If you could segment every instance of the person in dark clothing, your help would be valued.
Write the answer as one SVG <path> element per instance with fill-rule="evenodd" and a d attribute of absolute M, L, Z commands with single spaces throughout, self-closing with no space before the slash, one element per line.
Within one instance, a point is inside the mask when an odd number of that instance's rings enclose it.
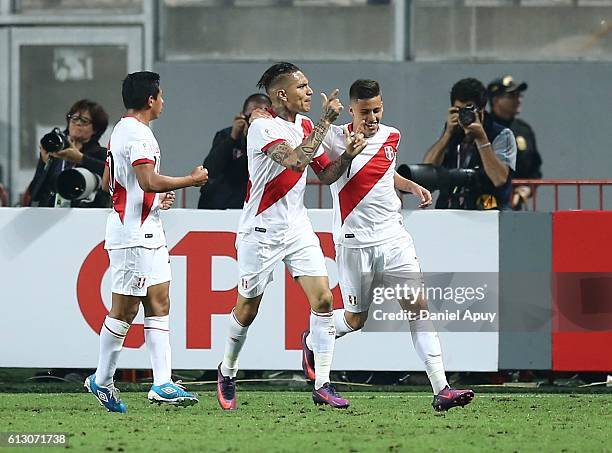
<path fill-rule="evenodd" d="M 198 205 L 198 209 L 241 209 L 244 203 L 248 178 L 248 162 L 246 152 L 246 138 L 250 116 L 254 109 L 267 109 L 272 105 L 268 95 L 261 93 L 256 93 L 251 95 L 245 100 L 242 111 L 234 119 L 232 126 L 218 131 L 214 138 L 211 150 L 202 164 L 208 169 L 210 177 L 207 184 L 202 187 Z"/>
<path fill-rule="evenodd" d="M 450 187 L 448 192 L 440 193 L 435 206 L 439 209 L 466 209 L 470 210 L 509 209 L 511 190 L 511 182 L 516 159 L 516 142 L 513 134 L 509 129 L 493 121 L 490 115 L 484 111 L 487 101 L 487 93 L 485 87 L 479 80 L 472 78 L 465 78 L 454 84 L 450 94 L 451 107 L 449 108 L 443 134 L 429 149 L 424 156 L 424 163 L 451 169 L 471 169 L 475 171 L 475 181 L 468 187 Z M 462 114 L 466 111 L 470 111 L 468 116 Z M 470 118 L 468 123 L 462 122 L 461 117 L 465 121 Z"/>
<path fill-rule="evenodd" d="M 64 134 L 68 137 L 70 144 L 67 148 L 57 152 L 48 152 L 40 145 L 40 156 L 34 177 L 27 189 L 24 204 L 41 207 L 54 207 L 58 205 L 58 197 L 56 193 L 56 181 L 59 174 L 63 171 L 71 168 L 82 167 L 102 177 L 104 170 L 107 150 L 99 144 L 99 140 L 107 128 L 109 119 L 108 115 L 100 105 L 87 99 L 78 101 L 71 107 L 66 116 L 67 125 Z M 76 201 L 71 202 L 71 207 L 109 207 L 110 197 L 106 192 L 98 191 L 93 202 L 87 203 Z"/>
<path fill-rule="evenodd" d="M 524 82 L 518 83 L 509 74 L 492 81 L 487 88 L 490 105 L 490 112 L 494 121 L 510 129 L 515 135 L 517 146 L 517 154 L 516 167 L 513 178 L 518 179 L 538 179 L 542 177 L 541 168 L 542 160 L 537 148 L 535 133 L 528 123 L 517 117 L 521 110 L 523 93 L 527 90 L 528 85 Z M 530 186 L 519 186 L 514 188 L 512 198 L 512 208 L 516 210 L 524 209 L 527 201 L 532 195 Z"/>

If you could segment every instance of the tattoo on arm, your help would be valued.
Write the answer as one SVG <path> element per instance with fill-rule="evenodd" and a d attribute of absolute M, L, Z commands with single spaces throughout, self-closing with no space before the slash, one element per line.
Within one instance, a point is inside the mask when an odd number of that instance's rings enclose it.
<path fill-rule="evenodd" d="M 320 181 L 328 185 L 332 184 L 338 180 L 342 174 L 346 172 L 350 165 L 352 161 L 352 159 L 348 157 L 343 153 L 340 157 L 333 161 L 322 171 L 317 175 Z"/>
<path fill-rule="evenodd" d="M 267 153 L 270 158 L 279 164 L 294 171 L 303 171 L 311 161 L 322 142 L 331 124 L 322 117 L 320 121 L 315 126 L 312 132 L 303 142 L 303 143 L 294 149 L 285 142 L 280 143 L 271 147 Z"/>

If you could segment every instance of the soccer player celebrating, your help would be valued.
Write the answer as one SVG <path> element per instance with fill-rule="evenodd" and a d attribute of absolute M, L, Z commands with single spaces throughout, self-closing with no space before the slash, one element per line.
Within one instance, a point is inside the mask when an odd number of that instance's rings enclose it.
<path fill-rule="evenodd" d="M 428 190 L 394 172 L 400 136 L 398 129 L 381 124 L 383 105 L 379 84 L 372 80 L 356 80 L 350 88 L 350 112 L 353 122 L 344 127 L 352 134 L 359 128 L 363 129 L 367 145 L 361 154 L 354 159 L 349 170 L 332 185 L 334 238 L 339 278 L 345 309 L 334 310 L 333 319 L 337 338 L 363 327 L 368 315 L 372 282 L 363 276 L 400 274 L 410 280 L 411 273 L 421 275 L 412 238 L 403 226 L 400 201 L 395 189 L 414 194 L 420 199 L 419 207 L 424 208 L 431 204 L 431 195 Z M 450 389 L 445 376 L 439 340 L 431 322 L 418 318 L 410 322 L 412 340 L 417 353 L 423 362 L 434 392 L 433 408 L 438 411 L 468 404 L 474 397 L 473 391 Z M 331 158 L 343 154 L 345 147 L 343 127 L 332 126 L 322 145 Z M 314 336 L 306 331 L 302 336 L 303 368 L 307 378 L 312 380 L 318 365 L 313 359 Z M 418 313 L 428 307 L 424 299 L 420 298 L 415 301 L 400 300 L 403 309 Z"/>
<path fill-rule="evenodd" d="M 124 340 L 142 302 L 144 309 L 144 322 L 145 338 L 152 365 L 154 381 L 147 398 L 152 402 L 186 406 L 198 403 L 197 397 L 171 380 L 171 354 L 169 338 L 169 308 L 170 262 L 159 209 L 169 209 L 175 198 L 174 190 L 191 186 L 201 186 L 208 180 L 208 171 L 201 166 L 195 167 L 191 174 L 183 177 L 170 177 L 159 174 L 160 162 L 160 148 L 148 124 L 160 116 L 164 102 L 158 74 L 150 72 L 137 72 L 128 75 L 123 82 L 122 95 L 127 114 L 117 123 L 111 135 L 102 185 L 112 194 L 113 208 L 107 220 L 105 246 L 109 253 L 112 287 L 112 307 L 101 328 L 99 359 L 96 372 L 85 379 L 85 386 L 109 412 L 127 412 L 114 383 L 113 378 Z"/>
<path fill-rule="evenodd" d="M 315 382 L 312 398 L 316 404 L 325 404 L 338 408 L 348 407 L 349 402 L 337 393 L 329 378 L 335 339 L 332 298 L 323 254 L 307 214 L 303 201 L 306 182 L 306 168 L 309 164 L 322 180 L 331 183 L 346 171 L 351 161 L 366 145 L 362 137 L 355 137 L 348 142 L 344 151 L 334 162 L 330 162 L 320 146 L 332 122 L 336 120 L 342 109 L 336 90 L 328 97 L 323 93 L 323 113 L 316 125 L 301 113 L 310 111 L 313 92 L 306 77 L 298 67 L 290 63 L 282 62 L 271 66 L 261 77 L 258 86 L 265 89 L 273 102 L 268 118 L 260 117 L 251 123 L 247 137 L 247 149 L 249 178 L 245 203 L 240 221 L 236 243 L 240 277 L 237 302 L 230 316 L 228 333 L 223 360 L 218 369 L 217 397 L 222 410 L 236 409 L 236 391 L 235 378 L 238 368 L 238 357 L 246 339 L 248 329 L 255 318 L 266 287 L 272 280 L 274 268 L 278 262 L 284 261 L 292 275 L 302 287 L 311 306 L 310 325 L 313 361 L 316 365 Z"/>

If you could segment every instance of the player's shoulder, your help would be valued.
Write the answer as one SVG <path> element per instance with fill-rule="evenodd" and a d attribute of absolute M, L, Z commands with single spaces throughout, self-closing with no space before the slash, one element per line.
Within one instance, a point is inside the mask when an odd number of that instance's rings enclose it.
<path fill-rule="evenodd" d="M 296 115 L 296 122 L 300 124 L 305 123 L 310 123 L 310 125 L 314 126 L 314 122 L 308 117 L 302 114 L 298 113 Z"/>
<path fill-rule="evenodd" d="M 401 137 L 401 132 L 395 127 L 387 125 L 381 123 L 379 127 L 380 127 L 381 132 L 385 132 L 383 133 L 388 136 L 392 134 L 394 134 L 400 137 Z"/>
<path fill-rule="evenodd" d="M 115 131 L 125 137 L 129 140 L 144 140 L 153 138 L 153 134 L 150 128 L 136 119 L 132 117 L 122 117 L 115 127 Z"/>
<path fill-rule="evenodd" d="M 258 118 L 256 119 L 250 124 L 249 128 L 255 127 L 256 128 L 260 128 L 268 126 L 275 126 L 279 123 L 276 121 L 276 117 L 271 117 L 273 118 Z"/>
<path fill-rule="evenodd" d="M 335 136 L 342 136 L 344 135 L 344 131 L 346 128 L 350 128 L 351 124 L 352 123 L 347 123 L 345 124 L 338 125 L 334 124 L 331 124 L 329 128 L 329 133 L 330 133 Z"/>

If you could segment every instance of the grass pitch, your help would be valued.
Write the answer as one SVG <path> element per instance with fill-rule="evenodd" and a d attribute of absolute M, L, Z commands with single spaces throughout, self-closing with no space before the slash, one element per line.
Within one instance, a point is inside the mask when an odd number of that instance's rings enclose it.
<path fill-rule="evenodd" d="M 0 393 L 0 432 L 69 432 L 69 450 L 78 451 L 152 452 L 165 451 L 251 451 L 354 452 L 377 451 L 612 451 L 612 394 L 478 393 L 472 404 L 439 415 L 431 409 L 431 394 L 426 392 L 343 392 L 352 402 L 348 411 L 314 407 L 307 391 L 258 391 L 239 389 L 239 411 L 224 414 L 218 407 L 214 392 L 208 387 L 199 390 L 200 404 L 187 408 L 161 407 L 147 403 L 145 391 L 121 393 L 128 408 L 128 414 L 108 414 L 88 393 Z"/>

